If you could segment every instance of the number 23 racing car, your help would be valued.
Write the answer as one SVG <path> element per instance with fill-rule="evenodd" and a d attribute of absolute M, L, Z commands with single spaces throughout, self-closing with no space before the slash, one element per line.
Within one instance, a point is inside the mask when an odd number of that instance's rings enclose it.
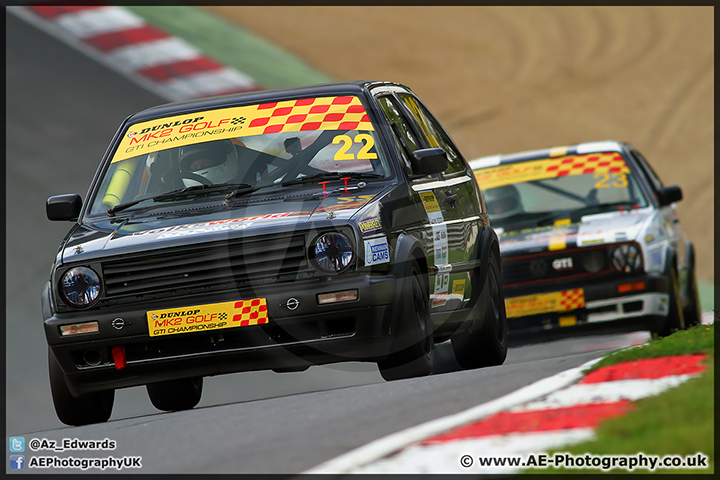
<path fill-rule="evenodd" d="M 645 158 L 630 144 L 608 141 L 479 158 L 470 162 L 483 193 L 492 224 L 500 238 L 503 260 L 502 277 L 508 321 L 514 339 L 533 339 L 546 330 L 557 336 L 616 331 L 648 330 L 660 336 L 699 323 L 700 312 L 695 273 L 695 254 L 692 243 L 684 235 L 674 204 L 683 198 L 680 186 L 664 186 Z"/>
<path fill-rule="evenodd" d="M 117 389 L 145 384 L 153 405 L 165 412 L 193 408 L 200 401 L 203 377 L 235 372 L 269 369 L 279 372 L 302 371 L 310 366 L 342 361 L 374 361 L 387 381 L 431 374 L 434 344 L 450 339 L 459 362 L 465 369 L 502 364 L 506 356 L 508 331 L 502 293 L 499 242 L 489 222 L 473 172 L 443 128 L 409 88 L 388 82 L 352 82 L 209 98 L 154 107 L 130 116 L 118 129 L 97 171 L 84 204 L 78 194 L 51 196 L 46 205 L 48 219 L 74 222 L 60 247 L 42 298 L 52 395 L 58 418 L 69 426 L 108 421 Z"/>

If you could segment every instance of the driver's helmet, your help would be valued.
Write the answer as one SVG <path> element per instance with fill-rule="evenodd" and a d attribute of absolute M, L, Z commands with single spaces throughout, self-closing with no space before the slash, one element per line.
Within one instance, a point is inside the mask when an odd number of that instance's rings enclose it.
<path fill-rule="evenodd" d="M 518 190 L 514 185 L 506 185 L 482 191 L 483 196 L 491 219 L 502 219 L 523 212 L 522 204 Z"/>
<path fill-rule="evenodd" d="M 200 183 L 200 181 L 191 179 L 193 174 L 203 177 L 213 184 L 231 182 L 237 173 L 238 169 L 238 154 L 231 140 L 219 140 L 181 147 L 179 159 L 180 171 L 188 176 L 183 176 L 184 186 L 191 186 Z"/>

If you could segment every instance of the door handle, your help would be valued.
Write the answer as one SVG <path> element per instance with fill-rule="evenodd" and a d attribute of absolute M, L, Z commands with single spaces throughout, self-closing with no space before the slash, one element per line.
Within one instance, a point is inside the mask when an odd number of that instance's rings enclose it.
<path fill-rule="evenodd" d="M 443 200 L 443 204 L 450 204 L 453 209 L 455 204 L 458 200 L 457 194 L 450 194 L 452 195 L 447 195 Z"/>

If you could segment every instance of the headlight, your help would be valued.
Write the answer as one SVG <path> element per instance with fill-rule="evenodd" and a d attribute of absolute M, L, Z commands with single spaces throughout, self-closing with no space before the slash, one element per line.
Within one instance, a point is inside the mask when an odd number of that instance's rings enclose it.
<path fill-rule="evenodd" d="M 612 252 L 612 264 L 615 269 L 621 272 L 630 273 L 641 270 L 643 264 L 642 255 L 639 249 L 639 246 L 634 244 L 625 244 L 615 248 Z"/>
<path fill-rule="evenodd" d="M 310 251 L 310 257 L 316 268 L 327 273 L 339 273 L 346 269 L 351 263 L 353 256 L 353 250 L 352 243 L 348 237 L 340 233 L 333 232 L 324 234 L 318 237 L 311 246 Z"/>
<path fill-rule="evenodd" d="M 91 305 L 100 295 L 101 285 L 98 274 L 93 270 L 87 267 L 74 267 L 66 272 L 61 279 L 61 292 L 64 299 L 69 305 L 77 307 L 83 307 Z"/>

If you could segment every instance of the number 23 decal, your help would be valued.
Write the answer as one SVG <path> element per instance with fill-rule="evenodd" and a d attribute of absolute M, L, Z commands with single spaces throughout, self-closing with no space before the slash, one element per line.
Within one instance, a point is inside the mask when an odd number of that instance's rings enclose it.
<path fill-rule="evenodd" d="M 335 144 L 342 144 L 334 156 L 334 160 L 338 161 L 343 160 L 366 159 L 377 159 L 377 154 L 370 152 L 374 145 L 374 140 L 371 135 L 362 133 L 357 135 L 352 139 L 347 135 L 338 135 L 334 137 L 332 143 Z M 356 156 L 348 152 L 353 143 L 363 144 Z"/>
<path fill-rule="evenodd" d="M 627 178 L 626 174 L 621 172 L 615 172 L 611 173 L 607 172 L 595 172 L 595 179 L 600 178 L 600 180 L 595 184 L 594 188 L 608 188 L 612 186 L 618 188 L 622 188 L 628 186 Z"/>

